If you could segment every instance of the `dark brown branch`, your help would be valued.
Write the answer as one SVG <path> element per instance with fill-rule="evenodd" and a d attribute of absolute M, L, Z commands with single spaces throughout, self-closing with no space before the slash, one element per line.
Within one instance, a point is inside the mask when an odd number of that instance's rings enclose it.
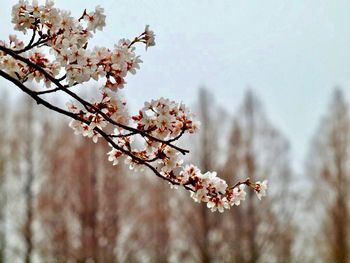
<path fill-rule="evenodd" d="M 135 135 L 137 135 L 140 133 L 133 131 L 135 132 L 131 132 L 126 134 L 117 134 L 119 135 L 110 134 L 109 136 L 113 138 L 118 138 L 127 137 Z M 144 132 L 150 132 L 154 130 L 155 130 L 155 126 L 154 128 L 149 128 L 151 129 L 144 130 Z"/>
<path fill-rule="evenodd" d="M 27 46 L 20 50 L 15 50 L 14 53 L 19 54 L 27 51 L 33 48 L 34 47 L 38 46 L 47 42 L 48 40 L 49 39 L 45 39 L 39 38 L 37 42 L 33 44 L 33 42 L 30 42 Z M 31 40 L 31 41 L 33 40 L 34 41 L 35 36 L 34 32 Z"/>
<path fill-rule="evenodd" d="M 36 28 L 34 28 L 33 31 L 32 36 L 29 43 L 28 44 L 24 49 L 24 52 L 26 49 L 30 49 L 32 44 L 33 44 L 34 40 L 35 40 L 36 32 Z"/>
<path fill-rule="evenodd" d="M 59 81 L 63 81 L 66 77 L 68 75 L 64 74 L 62 77 L 57 79 Z"/>
<path fill-rule="evenodd" d="M 249 187 L 254 188 L 254 185 L 248 177 L 246 180 L 242 182 L 238 182 L 233 186 L 230 188 L 233 189 L 241 185 L 247 185 Z"/>
<path fill-rule="evenodd" d="M 57 91 L 61 90 L 61 88 L 54 88 L 53 89 L 43 90 L 45 91 L 40 91 L 34 92 L 38 95 L 42 95 L 56 92 Z"/>
<path fill-rule="evenodd" d="M 184 133 L 185 133 L 185 129 L 181 129 L 183 130 L 180 132 L 180 134 L 173 138 L 165 141 L 168 143 L 170 143 L 176 141 L 181 138 Z"/>
<path fill-rule="evenodd" d="M 138 134 L 139 133 L 133 132 L 129 132 L 131 133 L 123 134 L 117 134 L 119 135 L 110 134 L 109 137 L 114 138 L 120 138 L 127 137 Z"/>

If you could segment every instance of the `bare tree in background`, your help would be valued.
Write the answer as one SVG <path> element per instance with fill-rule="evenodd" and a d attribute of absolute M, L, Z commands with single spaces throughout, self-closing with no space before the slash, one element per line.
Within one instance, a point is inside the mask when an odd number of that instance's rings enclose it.
<path fill-rule="evenodd" d="M 275 187 L 271 187 L 268 199 L 259 208 L 254 198 L 249 197 L 246 204 L 236 209 L 231 209 L 224 222 L 226 233 L 230 240 L 230 245 L 224 248 L 224 260 L 228 262 L 253 263 L 265 261 L 272 262 L 290 262 L 293 239 L 292 212 L 284 206 L 290 203 L 288 186 L 291 180 L 291 169 L 289 165 L 290 161 L 288 155 L 289 147 L 288 143 L 268 121 L 264 114 L 260 103 L 250 90 L 248 91 L 234 121 L 227 156 L 227 161 L 223 169 L 226 179 L 241 179 L 247 175 L 252 181 L 267 178 L 272 180 Z"/>
<path fill-rule="evenodd" d="M 125 173 L 128 181 L 133 180 L 133 187 L 124 192 L 123 210 L 127 209 L 128 212 L 123 214 L 122 223 L 124 227 L 123 239 L 120 245 L 120 249 L 123 262 L 169 262 L 171 256 L 176 249 L 172 246 L 172 241 L 174 237 L 171 232 L 171 225 L 177 222 L 172 222 L 174 211 L 172 211 L 170 206 L 173 190 L 162 183 L 155 180 L 148 173 L 146 177 L 143 170 L 134 174 Z"/>
<path fill-rule="evenodd" d="M 215 131 L 211 125 L 213 124 L 211 119 L 210 100 L 210 96 L 207 90 L 201 88 L 199 95 L 200 118 L 202 127 L 202 130 L 200 135 L 199 166 L 201 170 L 209 171 L 214 169 L 213 165 L 215 157 L 214 154 L 214 149 L 212 149 L 216 147 L 217 142 L 215 139 Z M 212 223 L 211 222 L 213 219 L 205 204 L 201 204 L 199 208 L 201 217 L 200 218 L 199 226 L 201 229 L 197 232 L 200 236 L 196 237 L 196 242 L 198 242 L 198 247 L 200 252 L 201 258 L 202 263 L 210 263 L 212 260 L 212 256 L 210 252 L 210 239 L 209 232 L 211 228 Z"/>
<path fill-rule="evenodd" d="M 39 195 L 38 207 L 46 234 L 45 239 L 51 241 L 42 243 L 43 254 L 48 258 L 55 259 L 59 262 L 66 262 L 70 260 L 77 260 L 82 263 L 89 259 L 95 262 L 118 262 L 115 251 L 119 230 L 119 204 L 123 201 L 119 199 L 121 168 L 110 166 L 104 155 L 106 146 L 102 144 L 91 146 L 92 143 L 69 134 L 65 131 L 67 127 L 62 123 L 59 129 L 60 133 L 56 137 L 54 147 L 49 154 L 50 158 L 50 164 Z"/>
<path fill-rule="evenodd" d="M 350 205 L 349 201 L 350 173 L 349 165 L 350 157 L 349 153 L 350 149 L 350 125 L 348 105 L 341 90 L 337 88 L 333 94 L 328 113 L 322 121 L 320 126 L 316 133 L 312 149 L 310 153 L 307 172 L 312 176 L 314 189 L 312 197 L 312 203 L 314 207 L 321 208 L 323 210 L 313 213 L 322 220 L 317 220 L 320 228 L 318 232 L 320 233 L 313 242 L 317 242 L 318 253 L 323 255 L 325 262 L 346 263 L 350 262 L 349 226 L 349 211 Z"/>
<path fill-rule="evenodd" d="M 9 128 L 9 135 L 7 141 L 7 146 L 9 149 L 9 156 L 11 157 L 8 162 L 8 171 L 11 176 L 11 184 L 6 187 L 10 187 L 7 194 L 15 203 L 10 203 L 11 209 L 9 212 L 10 221 L 12 226 L 20 230 L 18 234 L 23 242 L 14 242 L 10 249 L 12 254 L 21 255 L 26 263 L 33 262 L 33 258 L 35 242 L 35 231 L 34 227 L 35 219 L 35 185 L 42 168 L 42 151 L 44 124 L 43 113 L 34 118 L 34 106 L 32 101 L 25 98 L 20 98 L 16 112 L 8 116 L 15 121 Z M 11 238 L 12 242 L 17 238 Z M 25 131 L 20 133 L 17 131 Z"/>
<path fill-rule="evenodd" d="M 13 142 L 11 146 L 12 156 L 12 166 L 15 166 L 14 171 L 23 183 L 21 186 L 24 202 L 24 216 L 22 226 L 20 231 L 24 242 L 24 249 L 23 256 L 26 263 L 32 262 L 32 256 L 34 244 L 33 233 L 34 209 L 33 185 L 35 174 L 35 162 L 34 158 L 36 145 L 35 138 L 37 138 L 36 132 L 34 131 L 36 123 L 33 116 L 33 102 L 27 99 L 21 98 L 20 106 L 17 109 L 16 116 L 12 116 L 17 120 L 13 128 L 14 130 L 25 131 L 20 138 L 13 133 L 11 140 Z"/>
<path fill-rule="evenodd" d="M 199 142 L 195 151 L 199 162 L 198 162 L 200 170 L 210 171 L 214 170 L 217 151 L 216 150 L 218 142 L 216 136 L 216 127 L 213 114 L 216 112 L 212 107 L 214 107 L 212 102 L 213 98 L 205 88 L 201 88 L 199 92 L 198 109 L 198 116 L 201 122 L 201 129 L 199 137 Z M 210 239 L 210 233 L 213 229 L 214 225 L 212 213 L 207 209 L 206 204 L 202 203 L 193 205 L 197 216 L 188 220 L 189 225 L 189 229 L 193 231 L 192 235 L 194 244 L 195 244 L 199 254 L 200 262 L 207 263 L 213 262 L 215 253 L 213 251 L 212 243 Z M 196 223 L 194 225 L 192 220 Z"/>
<path fill-rule="evenodd" d="M 119 240 L 121 228 L 122 228 L 121 221 L 122 212 L 125 207 L 124 203 L 125 194 L 122 190 L 124 186 L 126 173 L 121 165 L 113 166 L 106 160 L 105 155 L 106 144 L 100 144 L 96 153 L 98 159 L 97 176 L 98 182 L 97 180 L 98 201 L 99 199 L 98 208 L 97 224 L 98 242 L 98 256 L 99 262 L 113 263 L 118 262 L 116 250 Z"/>
<path fill-rule="evenodd" d="M 68 191 L 67 187 L 70 171 L 68 166 L 70 154 L 66 147 L 66 144 L 73 145 L 73 141 L 70 136 L 63 136 L 63 129 L 59 123 L 56 127 L 51 127 L 47 134 L 50 134 L 50 142 L 49 146 L 44 148 L 47 160 L 42 176 L 40 189 L 38 195 L 37 210 L 42 227 L 43 235 L 39 241 L 38 248 L 39 252 L 45 260 L 50 260 L 54 262 L 66 262 L 71 255 L 69 248 L 73 245 L 69 235 L 69 222 L 67 222 L 67 207 L 69 207 Z M 62 203 L 66 200 L 66 206 Z"/>

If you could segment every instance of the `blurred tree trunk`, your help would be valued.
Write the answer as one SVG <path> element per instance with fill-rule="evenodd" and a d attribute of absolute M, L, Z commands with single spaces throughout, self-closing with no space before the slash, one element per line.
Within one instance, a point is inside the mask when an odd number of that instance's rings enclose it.
<path fill-rule="evenodd" d="M 0 263 L 5 263 L 6 235 L 6 216 L 5 218 L 6 195 L 5 182 L 6 184 L 7 162 L 9 161 L 8 154 L 8 148 L 9 146 L 7 132 L 8 134 L 8 118 L 6 112 L 7 112 L 8 102 L 7 103 L 8 98 L 5 93 L 0 93 L 0 117 L 2 124 L 0 127 L 0 135 L 1 133 L 0 140 Z"/>
<path fill-rule="evenodd" d="M 33 103 L 27 99 L 25 106 L 25 110 L 24 119 L 21 119 L 24 123 L 25 132 L 23 134 L 24 138 L 24 148 L 25 146 L 24 158 L 26 166 L 25 176 L 26 180 L 24 187 L 24 193 L 26 205 L 25 206 L 25 220 L 24 225 L 23 232 L 25 243 L 25 263 L 30 263 L 31 262 L 33 247 L 33 233 L 32 229 L 33 219 L 33 195 L 32 190 L 34 178 L 34 163 L 33 158 L 34 152 L 33 147 L 34 149 L 33 142 L 34 138 L 33 129 Z"/>
<path fill-rule="evenodd" d="M 97 172 L 96 167 L 96 156 L 95 156 L 92 143 L 88 142 L 89 143 L 81 143 L 79 148 L 77 149 L 76 156 L 80 156 L 80 161 L 74 163 L 76 174 L 79 174 L 78 170 L 82 176 L 79 176 L 79 196 L 80 208 L 78 211 L 78 216 L 82 231 L 81 236 L 82 262 L 89 259 L 93 260 L 96 263 L 98 259 L 97 252 L 98 241 L 97 240 L 97 225 L 96 218 L 98 214 L 98 199 L 96 181 L 96 176 Z M 79 154 L 84 152 L 87 154 Z"/>
<path fill-rule="evenodd" d="M 212 131 L 209 108 L 210 108 L 209 94 L 207 90 L 202 88 L 199 94 L 200 117 L 201 125 L 200 144 L 199 155 L 200 161 L 199 165 L 200 169 L 204 172 L 209 171 L 213 169 L 212 164 L 214 156 L 212 154 L 215 147 L 213 144 L 215 144 L 215 138 L 212 137 Z M 202 232 L 201 242 L 199 242 L 200 257 L 203 263 L 208 263 L 212 262 L 212 259 L 210 251 L 210 238 L 209 234 L 211 223 L 210 212 L 205 203 L 200 204 Z"/>
<path fill-rule="evenodd" d="M 115 251 L 118 241 L 121 226 L 120 223 L 120 214 L 124 206 L 124 196 L 122 195 L 123 189 L 123 178 L 126 174 L 120 165 L 114 166 L 106 159 L 106 150 L 108 146 L 105 144 L 100 144 L 95 149 L 97 160 L 97 180 L 98 197 L 98 212 L 97 221 L 98 243 L 98 262 L 117 263 L 117 255 Z"/>
<path fill-rule="evenodd" d="M 254 183 L 257 179 L 256 172 L 257 167 L 256 160 L 256 156 L 254 156 L 254 140 L 256 140 L 256 134 L 257 130 L 255 121 L 256 115 L 255 117 L 256 110 L 255 99 L 251 93 L 247 93 L 243 106 L 244 115 L 246 119 L 246 134 L 247 138 L 245 142 L 246 153 L 244 163 L 243 165 L 246 166 L 246 177 L 251 179 Z M 260 252 L 258 249 L 257 238 L 256 199 L 254 191 L 248 191 L 248 208 L 245 220 L 249 227 L 247 227 L 247 240 L 248 246 L 247 250 L 249 250 L 247 263 L 254 263 L 258 262 L 260 256 Z"/>

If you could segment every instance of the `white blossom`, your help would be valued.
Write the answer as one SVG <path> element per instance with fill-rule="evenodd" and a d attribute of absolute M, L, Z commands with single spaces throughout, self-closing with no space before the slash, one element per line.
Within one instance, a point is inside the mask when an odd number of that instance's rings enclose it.
<path fill-rule="evenodd" d="M 257 181 L 255 184 L 255 191 L 259 200 L 264 196 L 266 196 L 267 185 L 268 181 L 266 180 L 262 181 L 264 182 Z"/>
<path fill-rule="evenodd" d="M 113 166 L 118 164 L 119 160 L 118 159 L 121 155 L 122 153 L 118 150 L 114 148 L 113 147 L 111 151 L 107 153 L 108 157 L 108 159 L 111 163 L 112 161 Z"/>
<path fill-rule="evenodd" d="M 242 185 L 244 184 L 238 186 L 233 189 L 233 197 L 230 202 L 230 206 L 235 205 L 237 206 L 240 205 L 241 201 L 244 201 L 246 197 L 245 186 L 246 185 Z"/>
<path fill-rule="evenodd" d="M 144 40 L 146 44 L 146 51 L 148 47 L 155 46 L 155 35 L 153 31 L 149 29 L 149 25 L 146 25 L 144 33 Z"/>

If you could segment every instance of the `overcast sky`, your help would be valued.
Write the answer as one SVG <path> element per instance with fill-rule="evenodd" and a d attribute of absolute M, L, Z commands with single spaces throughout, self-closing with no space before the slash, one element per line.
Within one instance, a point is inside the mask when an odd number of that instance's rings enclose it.
<path fill-rule="evenodd" d="M 303 159 L 320 118 L 325 111 L 332 91 L 335 85 L 341 85 L 349 96 L 350 92 L 350 15 L 350 1 L 343 0 L 331 1 L 314 0 L 284 1 L 277 0 L 273 1 L 191 1 L 187 0 L 163 1 L 103 0 L 105 1 L 57 0 L 56 7 L 69 9 L 78 16 L 84 8 L 93 9 L 97 4 L 105 8 L 107 17 L 107 25 L 104 31 L 97 34 L 94 44 L 111 46 L 121 37 L 131 38 L 143 31 L 145 24 L 149 24 L 156 34 L 156 47 L 152 48 L 146 53 L 142 46 L 139 50 L 144 62 L 137 75 L 128 77 L 125 94 L 132 109 L 141 106 L 145 100 L 163 96 L 192 105 L 196 98 L 198 87 L 205 84 L 212 92 L 217 102 L 230 111 L 235 110 L 241 101 L 245 90 L 250 86 L 262 100 L 269 118 L 291 142 L 294 157 L 299 161 Z M 11 6 L 18 1 L 8 0 L 1 0 L 0 17 L 0 33 L 1 39 L 13 31 L 10 21 Z"/>

